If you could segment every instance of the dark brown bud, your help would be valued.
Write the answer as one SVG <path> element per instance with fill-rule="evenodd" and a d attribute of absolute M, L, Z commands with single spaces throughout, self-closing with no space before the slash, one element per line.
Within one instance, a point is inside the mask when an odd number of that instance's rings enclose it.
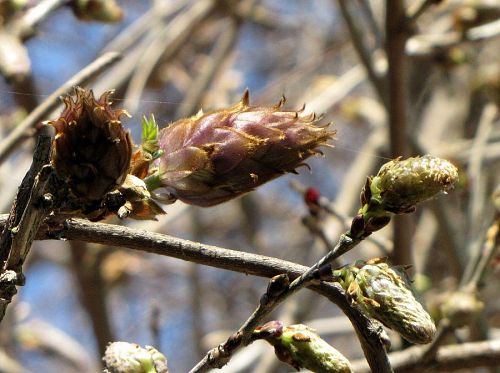
<path fill-rule="evenodd" d="M 132 141 L 128 132 L 123 129 L 120 119 L 122 115 L 128 115 L 124 109 L 111 109 L 111 99 L 112 91 L 105 92 L 97 101 L 92 92 L 78 87 L 75 91 L 75 97 L 67 96 L 63 98 L 65 108 L 59 118 L 47 123 L 54 127 L 56 132 L 52 162 L 57 175 L 66 182 L 69 188 L 74 195 L 84 201 L 94 201 L 102 199 L 105 194 L 115 189 L 123 183 L 129 171 L 132 151 Z"/>

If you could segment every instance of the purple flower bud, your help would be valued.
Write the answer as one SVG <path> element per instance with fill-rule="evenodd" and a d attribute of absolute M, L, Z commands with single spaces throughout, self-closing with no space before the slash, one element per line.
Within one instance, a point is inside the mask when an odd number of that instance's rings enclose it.
<path fill-rule="evenodd" d="M 164 187 L 175 197 L 187 203 L 200 206 L 212 206 L 229 200 L 248 192 L 265 183 L 304 164 L 305 159 L 320 152 L 317 148 L 333 138 L 335 132 L 314 124 L 318 121 L 314 115 L 305 115 L 300 111 L 283 111 L 284 98 L 274 107 L 249 106 L 248 92 L 245 93 L 240 102 L 229 108 L 206 113 L 201 112 L 195 116 L 175 122 L 160 132 L 159 145 L 163 153 L 158 162 L 158 187 Z"/>

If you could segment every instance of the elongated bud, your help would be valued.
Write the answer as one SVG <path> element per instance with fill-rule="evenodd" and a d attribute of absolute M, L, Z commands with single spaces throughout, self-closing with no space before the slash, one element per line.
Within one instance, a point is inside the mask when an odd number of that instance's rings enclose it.
<path fill-rule="evenodd" d="M 416 299 L 406 273 L 399 267 L 391 267 L 379 258 L 368 262 L 358 261 L 352 265 L 347 266 L 333 272 L 334 277 L 347 292 L 358 307 L 369 316 L 379 321 L 387 327 L 395 331 L 408 341 L 417 344 L 425 344 L 431 342 L 436 331 L 434 322 L 430 316 Z"/>
<path fill-rule="evenodd" d="M 350 230 L 350 236 L 354 238 L 363 238 L 380 229 L 388 224 L 393 214 L 401 214 L 413 212 L 417 204 L 434 197 L 441 193 L 446 193 L 453 188 L 458 179 L 458 172 L 456 167 L 446 160 L 428 155 L 420 157 L 415 157 L 402 160 L 398 158 L 383 165 L 375 177 L 368 177 L 360 197 L 361 207 L 355 220 Z"/>
<path fill-rule="evenodd" d="M 161 187 L 165 188 L 176 198 L 193 205 L 210 206 L 221 203 L 241 195 L 287 172 L 293 172 L 309 157 L 320 152 L 317 148 L 333 138 L 334 132 L 315 125 L 317 121 L 314 115 L 304 115 L 300 112 L 283 110 L 284 99 L 276 105 L 271 107 L 249 106 L 247 91 L 241 101 L 232 107 L 194 116 L 190 118 L 180 120 L 161 130 L 159 138 L 159 144 L 164 153 L 158 160 L 158 173 L 145 181 L 152 190 Z"/>
<path fill-rule="evenodd" d="M 304 368 L 316 373 L 349 373 L 353 371 L 350 362 L 338 351 L 318 336 L 315 330 L 301 324 L 284 327 L 282 323 L 278 321 L 272 321 L 255 330 L 254 334 L 255 338 L 262 338 L 266 340 L 274 346 L 277 357 L 282 361 L 291 365 L 298 370 Z"/>
<path fill-rule="evenodd" d="M 104 373 L 168 373 L 167 362 L 166 357 L 153 347 L 149 346 L 143 348 L 137 344 L 125 342 L 113 342 L 107 346 L 103 360 L 105 366 Z"/>
<path fill-rule="evenodd" d="M 370 186 L 372 197 L 380 200 L 382 208 L 395 214 L 410 212 L 414 210 L 416 204 L 432 198 L 438 194 L 448 192 L 458 180 L 458 171 L 456 167 L 446 160 L 429 155 L 410 158 L 403 160 L 397 159 L 389 162 L 384 165 L 373 179 Z"/>

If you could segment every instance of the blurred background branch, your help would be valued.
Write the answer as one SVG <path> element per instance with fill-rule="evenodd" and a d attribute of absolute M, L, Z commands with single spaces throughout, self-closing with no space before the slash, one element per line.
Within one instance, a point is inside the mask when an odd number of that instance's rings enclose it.
<path fill-rule="evenodd" d="M 203 354 L 234 333 L 258 303 L 268 280 L 235 272 L 270 277 L 283 272 L 299 274 L 331 248 L 359 208 L 359 193 L 367 178 L 391 157 L 428 153 L 449 159 L 460 168 L 460 186 L 445 199 L 431 201 L 361 243 L 358 251 L 342 256 L 342 263 L 388 255 L 397 264 L 413 264 L 414 284 L 441 329 L 448 329 L 442 306 L 473 282 L 475 299 L 484 304 L 463 326 L 450 328 L 429 350 L 408 346 L 391 333 L 392 349 L 389 356 L 396 372 L 431 366 L 437 371 L 479 371 L 480 367 L 500 365 L 497 345 L 500 335 L 498 240 L 487 238 L 498 213 L 496 189 L 500 183 L 500 61 L 500 5 L 489 0 L 405 1 L 359 0 L 355 1 L 215 0 L 96 1 L 99 12 L 93 12 L 76 0 L 1 0 L 0 5 L 0 178 L 2 214 L 8 212 L 32 160 L 34 144 L 42 121 L 54 118 L 59 96 L 70 91 L 73 85 L 89 86 L 99 95 L 107 89 L 116 89 L 115 103 L 134 114 L 125 124 L 137 142 L 140 137 L 140 116 L 153 113 L 161 127 L 202 110 L 208 111 L 234 104 L 249 87 L 253 104 L 271 105 L 284 93 L 289 109 L 299 109 L 305 101 L 307 112 L 324 113 L 338 133 L 333 149 L 325 149 L 325 158 L 308 160 L 313 171 L 281 178 L 236 201 L 208 209 L 188 207 L 180 202 L 165 207 L 167 214 L 155 222 L 113 221 L 113 227 L 71 220 L 54 240 L 36 240 L 22 268 L 28 280 L 8 310 L 0 331 L 0 365 L 14 371 L 96 371 L 107 342 L 115 338 L 158 347 L 168 357 L 171 371 L 188 371 Z M 311 291 L 295 296 L 269 317 L 301 324 L 307 320 L 335 320 L 328 329 L 321 321 L 317 330 L 355 364 L 356 371 L 368 371 L 356 335 L 342 311 Z M 272 356 L 272 349 L 258 341 L 237 354 L 222 372 L 287 372 L 289 368 Z M 322 197 L 318 212 L 304 201 L 304 191 L 311 187 Z M 206 251 L 207 245 L 235 248 L 231 251 Z M 135 251 L 108 249 L 112 246 L 131 247 Z M 321 284 L 316 290 L 339 294 Z M 167 253 L 185 261 L 149 253 Z M 63 335 L 65 343 L 52 343 Z M 292 179 L 301 187 L 290 188 Z"/>

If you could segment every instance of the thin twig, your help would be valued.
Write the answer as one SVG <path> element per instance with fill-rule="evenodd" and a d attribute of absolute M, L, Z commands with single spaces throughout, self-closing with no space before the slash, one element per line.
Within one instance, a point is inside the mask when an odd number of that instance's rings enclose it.
<path fill-rule="evenodd" d="M 421 15 L 430 7 L 438 2 L 437 0 L 421 0 L 418 2 L 413 2 L 410 6 L 407 13 L 407 23 L 410 24 L 414 24 Z"/>
<path fill-rule="evenodd" d="M 93 223 L 80 219 L 70 219 L 57 231 L 40 230 L 37 239 L 60 239 L 79 240 L 111 246 L 125 247 L 136 250 L 164 255 L 205 265 L 268 278 L 281 274 L 286 274 L 292 279 L 298 279 L 300 275 L 307 273 L 311 268 L 275 258 L 212 246 L 160 234 L 144 230 L 139 230 L 121 226 L 99 223 Z M 336 285 L 325 283 L 319 284 L 310 284 L 309 288 L 325 296 L 339 307 L 351 321 L 355 329 L 366 357 L 371 367 L 378 372 L 388 372 L 390 368 L 388 362 L 383 342 L 380 336 L 380 330 L 356 308 L 352 307 L 343 290 Z M 0 215 L 0 226 L 4 225 L 7 219 L 7 215 Z M 353 244 L 351 240 L 346 240 L 347 244 Z M 346 250 L 346 245 L 341 247 Z M 332 257 L 331 253 L 328 258 Z"/>
<path fill-rule="evenodd" d="M 489 264 L 495 255 L 498 248 L 499 241 L 500 221 L 500 217 L 496 216 L 490 226 L 486 235 L 486 239 L 484 245 L 478 254 L 479 260 L 476 266 L 476 261 L 469 261 L 469 262 L 464 275 L 471 273 L 470 278 L 466 278 L 462 279 L 459 291 L 469 292 L 473 293 L 477 292 L 479 282 L 483 279 Z M 442 319 L 434 339 L 432 343 L 422 348 L 422 361 L 426 362 L 434 359 L 439 347 L 444 340 L 446 335 L 453 330 L 453 326 L 448 318 Z"/>
<path fill-rule="evenodd" d="M 379 27 L 371 6 L 369 0 L 358 0 L 359 5 L 367 21 L 372 33 L 375 38 L 375 44 L 377 48 L 382 48 L 383 42 L 383 38 Z"/>
<path fill-rule="evenodd" d="M 433 359 L 423 363 L 421 357 L 423 347 L 416 346 L 400 351 L 394 352 L 389 354 L 390 361 L 396 373 L 419 373 L 431 368 L 435 371 L 444 372 L 450 372 L 465 369 L 471 369 L 481 367 L 498 367 L 500 364 L 500 340 L 489 340 L 491 341 L 472 342 L 440 347 Z M 355 372 L 360 373 L 369 373 L 373 371 L 362 361 L 356 361 L 352 364 Z"/>
<path fill-rule="evenodd" d="M 184 100 L 177 110 L 175 116 L 177 118 L 183 118 L 193 114 L 200 104 L 204 93 L 210 85 L 218 73 L 224 65 L 224 62 L 235 44 L 239 31 L 240 25 L 234 18 L 222 23 L 223 31 L 214 45 L 212 53 L 203 67 L 199 76 L 193 82 L 186 93 Z"/>
<path fill-rule="evenodd" d="M 19 19 L 15 21 L 13 25 L 10 25 L 17 35 L 20 38 L 24 40 L 32 36 L 37 25 L 44 20 L 53 12 L 57 9 L 65 5 L 69 0 L 42 0 L 36 5 L 27 10 L 25 14 Z"/>
<path fill-rule="evenodd" d="M 165 19 L 181 10 L 189 0 L 181 0 L 183 1 L 165 2 L 154 2 L 149 10 L 148 10 L 122 31 L 103 48 L 103 52 L 114 51 L 126 51 L 135 46 L 146 33 L 152 29 L 152 25 L 156 25 L 160 21 Z"/>
<path fill-rule="evenodd" d="M 370 52 L 366 46 L 363 39 L 363 32 L 357 22 L 356 17 L 352 14 L 352 10 L 349 8 L 351 1 L 342 0 L 338 0 L 338 2 L 341 12 L 349 31 L 353 45 L 361 61 L 367 72 L 369 79 L 378 95 L 379 99 L 386 104 L 386 90 L 383 81 L 378 74 Z"/>
<path fill-rule="evenodd" d="M 411 37 L 406 44 L 406 51 L 409 56 L 420 56 L 431 55 L 434 53 L 439 52 L 446 48 L 450 48 L 457 45 L 468 42 L 475 42 L 500 36 L 500 19 L 489 23 L 471 28 L 463 33 L 461 32 L 451 32 L 439 34 L 422 34 Z"/>
<path fill-rule="evenodd" d="M 318 280 L 318 270 L 327 264 L 331 263 L 340 256 L 354 247 L 362 240 L 358 239 L 353 239 L 344 233 L 340 238 L 335 248 L 297 278 L 288 286 L 288 277 L 278 276 L 274 277 L 271 281 L 268 290 L 262 297 L 259 305 L 252 314 L 239 329 L 237 333 L 230 337 L 226 342 L 211 350 L 207 354 L 189 373 L 203 373 L 215 367 L 219 368 L 225 365 L 237 349 L 252 343 L 252 334 L 256 327 L 278 306 L 291 296 L 303 288 L 311 285 Z M 392 372 L 388 361 L 385 365 L 376 367 L 378 372 Z M 384 351 L 381 356 L 378 357 L 383 360 Z"/>
<path fill-rule="evenodd" d="M 323 226 L 324 219 L 320 218 L 312 214 L 304 217 L 302 222 L 310 231 L 313 235 L 318 237 L 323 243 L 329 252 L 333 249 L 333 243 L 329 238 Z M 338 209 L 336 207 L 334 203 L 324 196 L 320 196 L 318 199 L 316 208 L 323 211 L 336 218 L 341 224 L 344 230 L 349 228 L 351 221 L 348 216 Z M 383 256 L 388 256 L 392 248 L 392 242 L 388 240 L 383 240 L 372 235 L 371 235 L 364 239 L 378 247 Z M 290 183 L 290 187 L 299 193 L 304 194 L 306 190 L 305 186 L 294 180 Z"/>
<path fill-rule="evenodd" d="M 78 241 L 69 241 L 72 268 L 75 278 L 75 285 L 79 294 L 80 300 L 90 319 L 100 357 L 102 356 L 108 344 L 115 340 L 110 321 L 106 305 L 106 291 L 107 287 L 101 272 L 103 257 L 101 253 L 95 251 L 84 242 Z M 110 250 L 105 252 L 109 254 Z"/>
<path fill-rule="evenodd" d="M 130 113 L 134 114 L 137 110 L 139 101 L 145 86 L 151 74 L 160 60 L 166 61 L 173 57 L 185 43 L 192 34 L 200 25 L 205 18 L 209 16 L 215 6 L 215 0 L 201 0 L 193 3 L 189 9 L 179 14 L 158 33 L 155 38 L 146 49 L 140 59 L 136 64 L 137 67 L 128 87 L 126 95 L 126 101 L 125 105 Z"/>
<path fill-rule="evenodd" d="M 59 361 L 60 366 L 65 366 L 60 370 L 64 371 L 83 372 L 95 372 L 99 371 L 98 362 L 92 357 L 83 345 L 83 340 L 72 337 L 62 330 L 57 328 L 50 322 L 35 318 L 31 318 L 22 322 L 16 326 L 16 333 L 22 341 L 23 337 L 27 337 L 36 348 L 39 351 Z M 4 372 L 4 363 L 2 360 L 2 372 Z M 26 368 L 21 371 L 26 373 Z"/>
<path fill-rule="evenodd" d="M 469 281 L 464 285 L 464 289 L 471 291 L 476 291 L 479 285 L 484 278 L 487 272 L 488 266 L 493 258 L 496 254 L 498 249 L 500 236 L 500 216 L 498 216 L 490 226 L 486 234 L 486 241 L 485 241 L 479 256 L 479 261 Z"/>
<path fill-rule="evenodd" d="M 467 209 L 467 225 L 466 247 L 470 247 L 479 232 L 481 219 L 484 214 L 485 194 L 482 190 L 487 179 L 487 175 L 483 172 L 483 161 L 485 146 L 493 128 L 493 124 L 498 114 L 497 106 L 493 103 L 489 103 L 484 108 L 482 112 L 472 146 L 468 166 L 468 178 L 471 184 Z M 471 274 L 466 272 L 465 277 Z"/>
<path fill-rule="evenodd" d="M 60 105 L 59 97 L 64 94 L 68 93 L 74 86 L 80 85 L 84 85 L 90 80 L 112 64 L 120 59 L 120 55 L 115 52 L 109 52 L 100 57 L 76 74 L 62 85 L 27 116 L 0 144 L 0 165 L 8 157 L 10 153 L 20 145 L 24 141 L 33 135 L 35 131 L 29 131 Z"/>

